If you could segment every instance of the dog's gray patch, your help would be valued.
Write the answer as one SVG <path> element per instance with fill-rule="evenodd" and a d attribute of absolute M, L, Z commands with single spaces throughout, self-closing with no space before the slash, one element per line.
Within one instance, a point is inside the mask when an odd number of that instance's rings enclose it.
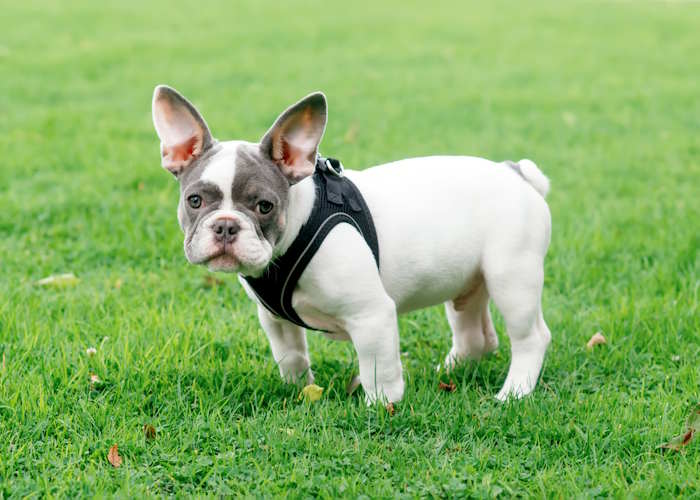
<path fill-rule="evenodd" d="M 259 236 L 264 237 L 273 247 L 284 229 L 290 184 L 278 167 L 268 156 L 262 152 L 258 144 L 249 144 L 243 143 L 238 148 L 236 154 L 236 172 L 231 189 L 231 194 L 235 210 L 242 212 L 254 222 Z M 267 214 L 262 214 L 257 208 L 259 202 L 264 200 L 273 203 L 273 209 Z"/>

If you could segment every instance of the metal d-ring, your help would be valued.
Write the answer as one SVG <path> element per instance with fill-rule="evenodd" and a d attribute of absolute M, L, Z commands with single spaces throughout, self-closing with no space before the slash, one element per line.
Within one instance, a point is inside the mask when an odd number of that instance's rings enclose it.
<path fill-rule="evenodd" d="M 344 168 L 341 162 L 338 159 L 339 171 L 336 170 L 333 166 L 329 159 L 325 159 L 325 165 L 327 169 L 338 177 L 343 177 L 343 172 Z"/>

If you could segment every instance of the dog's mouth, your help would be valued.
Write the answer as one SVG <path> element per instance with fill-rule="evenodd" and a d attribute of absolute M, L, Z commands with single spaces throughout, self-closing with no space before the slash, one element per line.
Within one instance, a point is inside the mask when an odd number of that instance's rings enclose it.
<path fill-rule="evenodd" d="M 220 247 L 206 259 L 203 263 L 211 269 L 218 271 L 228 271 L 235 272 L 240 265 L 240 261 L 235 255 L 231 246 L 227 245 L 224 245 Z"/>

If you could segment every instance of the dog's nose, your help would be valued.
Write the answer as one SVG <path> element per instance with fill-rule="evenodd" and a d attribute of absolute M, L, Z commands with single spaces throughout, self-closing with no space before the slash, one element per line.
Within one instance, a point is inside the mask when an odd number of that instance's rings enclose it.
<path fill-rule="evenodd" d="M 238 231 L 239 231 L 240 227 L 237 221 L 229 218 L 215 220 L 212 227 L 216 240 L 220 242 L 229 243 L 233 242 Z"/>

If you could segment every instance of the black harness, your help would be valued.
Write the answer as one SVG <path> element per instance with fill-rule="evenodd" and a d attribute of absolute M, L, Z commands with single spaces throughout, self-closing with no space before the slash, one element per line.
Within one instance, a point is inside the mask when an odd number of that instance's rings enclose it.
<path fill-rule="evenodd" d="M 363 237 L 372 251 L 378 268 L 379 266 L 379 254 L 378 241 L 372 217 L 363 197 L 355 185 L 343 175 L 343 168 L 338 160 L 318 156 L 313 177 L 316 194 L 314 205 L 309 218 L 301 228 L 296 238 L 285 253 L 272 260 L 260 277 L 243 277 L 265 307 L 274 315 L 308 329 L 314 329 L 304 323 L 292 306 L 292 294 L 302 273 L 326 237 L 337 224 L 348 223 L 355 227 Z"/>

